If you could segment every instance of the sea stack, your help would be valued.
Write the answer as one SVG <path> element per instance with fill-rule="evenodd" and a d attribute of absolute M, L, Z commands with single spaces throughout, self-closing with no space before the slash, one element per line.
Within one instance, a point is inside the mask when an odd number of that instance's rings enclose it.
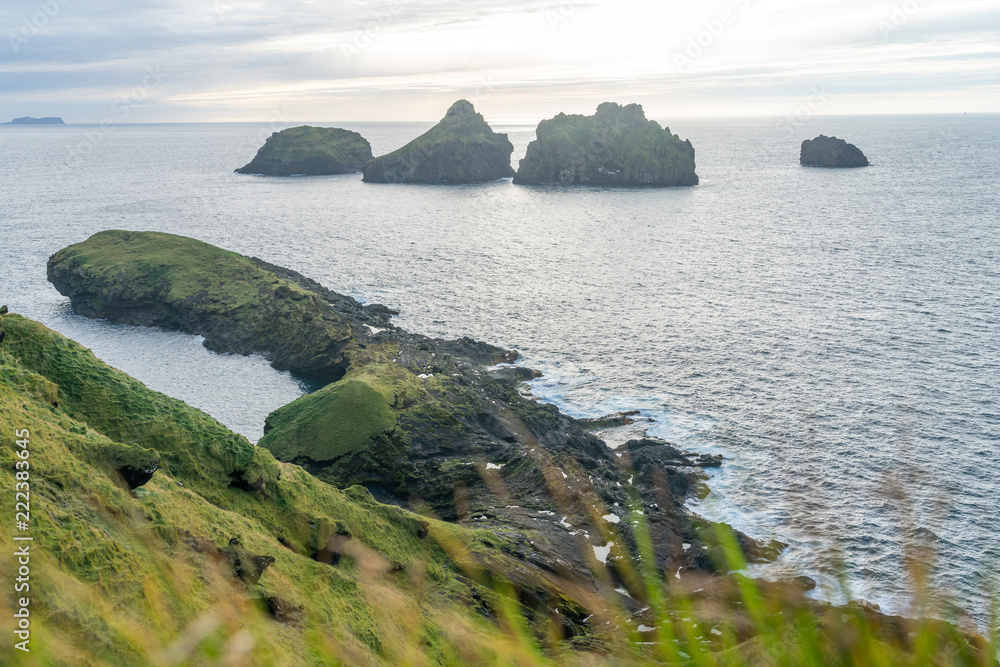
<path fill-rule="evenodd" d="M 429 131 L 398 150 L 373 160 L 364 167 L 364 181 L 372 183 L 439 183 L 454 184 L 491 181 L 514 176 L 511 161 L 513 147 L 506 134 L 496 133 L 468 100 L 461 100 L 452 105 L 443 119 Z"/>
<path fill-rule="evenodd" d="M 560 114 L 553 119 L 542 121 L 536 131 L 537 139 L 531 143 L 513 182 L 523 184 L 595 185 L 610 186 L 687 186 L 698 184 L 699 180 L 695 170 L 695 150 L 689 141 L 684 141 L 654 121 L 646 119 L 642 106 L 637 104 L 624 106 L 614 103 L 604 103 L 599 106 L 594 116 Z"/>
<path fill-rule="evenodd" d="M 862 151 L 855 146 L 842 139 L 821 135 L 813 140 L 805 140 L 801 146 L 800 163 L 804 166 L 809 166 L 831 168 L 856 168 L 869 166 L 869 161 Z"/>
<path fill-rule="evenodd" d="M 272 134 L 250 163 L 236 171 L 236 173 L 278 176 L 305 175 L 330 175 L 360 172 L 365 163 L 372 158 L 371 146 L 365 138 L 355 132 L 337 128 L 323 128 L 307 126 L 300 126 Z"/>

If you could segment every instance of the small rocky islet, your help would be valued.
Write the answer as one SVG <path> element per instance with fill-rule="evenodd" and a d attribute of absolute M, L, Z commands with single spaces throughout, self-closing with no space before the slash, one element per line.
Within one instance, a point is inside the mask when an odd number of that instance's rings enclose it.
<path fill-rule="evenodd" d="M 854 145 L 842 139 L 820 135 L 814 139 L 803 141 L 800 154 L 800 164 L 804 166 L 831 168 L 858 168 L 870 166 L 870 162 L 863 152 Z"/>
<path fill-rule="evenodd" d="M 529 184 L 623 186 L 691 186 L 700 183 L 695 168 L 695 151 L 689 139 L 684 141 L 654 121 L 646 119 L 643 109 L 639 104 L 620 105 L 615 103 L 603 103 L 592 116 L 560 114 L 552 119 L 541 122 L 536 131 L 537 139 L 531 143 L 514 179 L 515 184 Z"/>
<path fill-rule="evenodd" d="M 514 173 L 510 163 L 513 147 L 506 134 L 495 133 L 485 120 L 468 100 L 460 100 L 451 106 L 443 119 L 426 133 L 394 152 L 376 158 L 364 166 L 363 181 L 369 183 L 437 183 L 456 184 L 485 182 L 512 177 Z"/>
<path fill-rule="evenodd" d="M 300 126 L 272 134 L 250 163 L 236 170 L 235 173 L 276 176 L 309 175 L 334 175 L 360 172 L 363 167 L 372 157 L 371 145 L 360 133 L 338 128 L 323 128 L 307 126 Z"/>

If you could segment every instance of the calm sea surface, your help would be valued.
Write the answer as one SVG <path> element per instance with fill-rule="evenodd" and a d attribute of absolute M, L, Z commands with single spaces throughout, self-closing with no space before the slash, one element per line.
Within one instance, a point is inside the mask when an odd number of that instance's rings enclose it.
<path fill-rule="evenodd" d="M 522 350 L 525 362 L 547 374 L 534 385 L 536 394 L 579 416 L 636 408 L 656 420 L 650 432 L 690 449 L 726 455 L 727 463 L 712 479 L 713 494 L 695 508 L 760 537 L 775 537 L 791 544 L 782 561 L 764 572 L 806 574 L 831 584 L 833 549 L 849 566 L 851 593 L 903 613 L 907 608 L 902 558 L 910 539 L 931 541 L 940 553 L 935 578 L 981 622 L 989 604 L 982 577 L 1000 566 L 1000 116 L 953 116 L 818 118 L 791 132 L 772 119 L 676 120 L 666 124 L 697 147 L 699 187 L 661 190 L 563 189 L 513 186 L 509 181 L 458 187 L 365 185 L 358 176 L 276 179 L 234 175 L 270 132 L 264 124 L 121 126 L 104 135 L 91 126 L 0 128 L 0 302 L 69 336 L 151 387 L 200 407 L 253 440 L 259 439 L 265 414 L 301 395 L 305 387 L 260 359 L 211 354 L 192 336 L 80 319 L 44 278 L 49 254 L 107 228 L 164 231 L 191 236 L 298 270 L 336 290 L 402 310 L 397 324 L 433 336 L 470 336 Z M 846 138 L 865 150 L 874 167 L 837 172 L 799 167 L 798 144 L 822 132 Z M 401 146 L 430 124 L 342 124 L 365 134 L 377 155 Z M 518 160 L 535 133 L 523 126 L 508 127 Z"/>

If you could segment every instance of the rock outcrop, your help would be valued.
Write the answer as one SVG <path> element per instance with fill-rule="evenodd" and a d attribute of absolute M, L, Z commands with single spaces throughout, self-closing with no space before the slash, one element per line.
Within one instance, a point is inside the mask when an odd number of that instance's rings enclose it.
<path fill-rule="evenodd" d="M 205 347 L 218 352 L 265 355 L 275 367 L 325 382 L 339 378 L 345 371 L 344 347 L 352 340 L 352 326 L 343 309 L 352 310 L 354 319 L 365 324 L 382 325 L 382 311 L 366 309 L 352 300 L 333 302 L 267 270 L 264 263 L 191 239 L 168 234 L 106 231 L 56 253 L 48 262 L 48 279 L 64 295 L 70 297 L 74 310 L 81 315 L 136 325 L 157 326 L 202 335 Z"/>
<path fill-rule="evenodd" d="M 365 164 L 372 159 L 371 145 L 360 133 L 342 129 L 302 126 L 284 130 L 271 135 L 250 163 L 235 171 L 239 173 L 278 176 L 307 175 L 330 175 L 360 172 Z"/>
<path fill-rule="evenodd" d="M 684 141 L 654 121 L 647 120 L 641 106 L 636 104 L 622 106 L 615 103 L 603 103 L 592 116 L 558 114 L 555 118 L 541 122 L 514 179 L 519 184 L 596 185 L 607 186 L 688 186 L 698 184 L 699 180 L 695 170 L 695 152 L 690 141 Z"/>
<path fill-rule="evenodd" d="M 813 140 L 805 140 L 801 146 L 800 165 L 831 168 L 857 168 L 869 166 L 869 161 L 862 151 L 855 146 L 842 139 L 821 135 Z"/>
<path fill-rule="evenodd" d="M 444 183 L 453 184 L 491 181 L 514 176 L 511 161 L 513 146 L 505 134 L 496 134 L 470 102 L 461 99 L 451 107 L 444 118 L 428 132 L 396 151 L 374 159 L 364 167 L 364 181 L 372 183 Z"/>

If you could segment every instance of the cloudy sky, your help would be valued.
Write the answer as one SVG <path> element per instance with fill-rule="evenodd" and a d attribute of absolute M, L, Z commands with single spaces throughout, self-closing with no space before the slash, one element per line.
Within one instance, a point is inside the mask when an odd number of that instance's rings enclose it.
<path fill-rule="evenodd" d="M 652 117 L 787 115 L 810 103 L 818 113 L 1000 112 L 1000 0 L 724 0 L 700 2 L 661 0 L 315 0 L 1 0 L 0 5 L 0 117 L 61 115 L 69 122 L 94 123 L 129 106 L 128 122 L 213 121 L 435 120 L 453 100 L 466 96 L 492 120 L 536 120 L 562 111 L 590 113 L 600 101 L 641 102 Z"/>

